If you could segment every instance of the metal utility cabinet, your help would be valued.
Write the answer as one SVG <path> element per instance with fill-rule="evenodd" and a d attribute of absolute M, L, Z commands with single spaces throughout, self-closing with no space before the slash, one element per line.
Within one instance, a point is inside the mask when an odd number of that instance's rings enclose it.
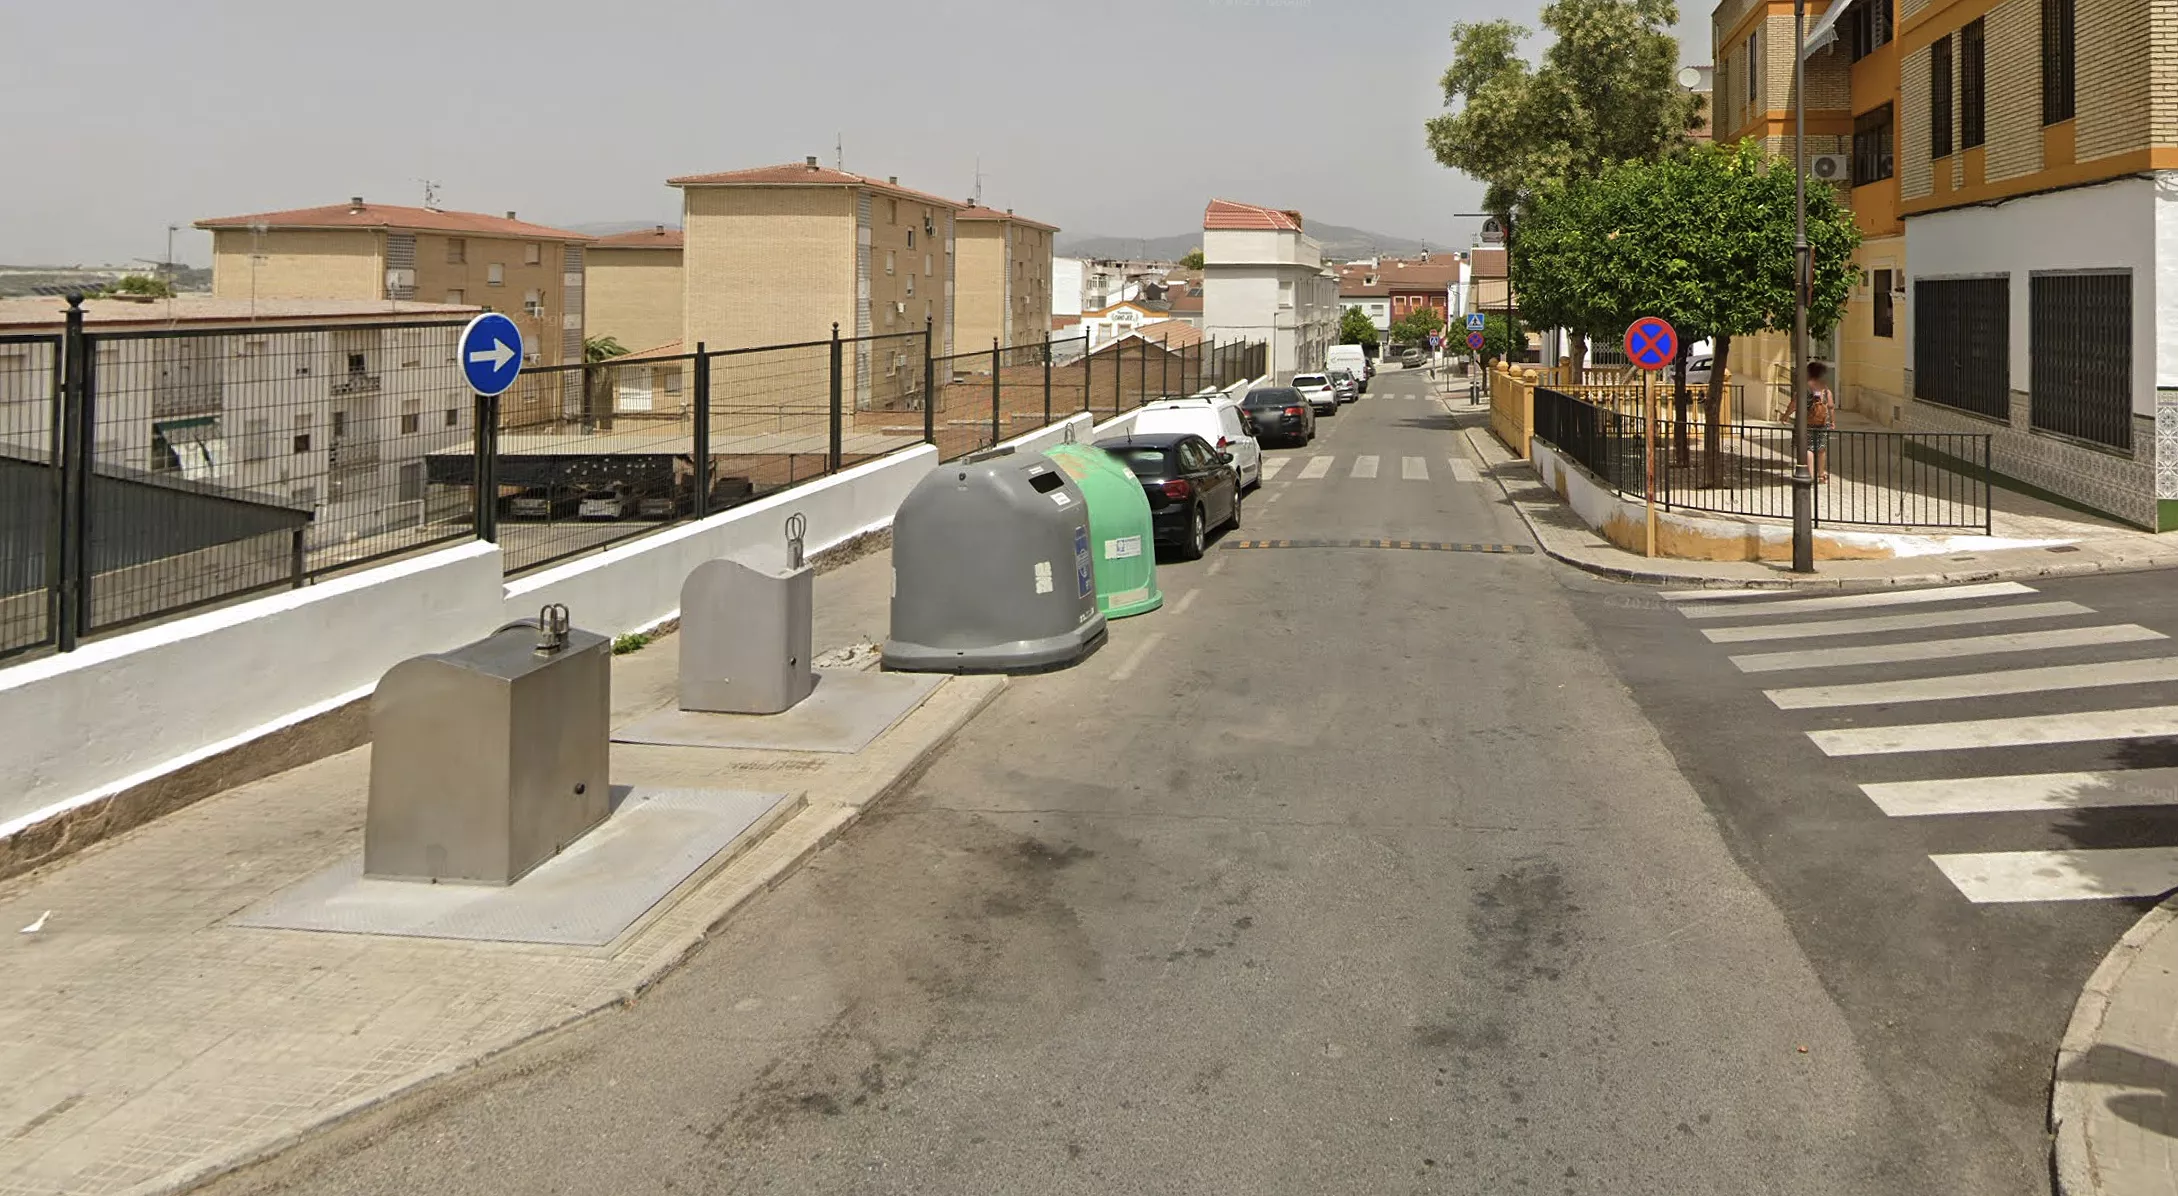
<path fill-rule="evenodd" d="M 813 637 L 813 571 L 803 561 L 806 520 L 798 513 L 789 518 L 783 559 L 765 560 L 760 552 L 709 561 L 693 570 L 682 587 L 679 639 L 679 709 L 686 711 L 750 714 L 780 714 L 809 696 L 817 681 L 811 666 Z"/>
<path fill-rule="evenodd" d="M 373 746 L 365 831 L 364 873 L 373 878 L 507 885 L 564 849 L 609 813 L 610 644 L 606 637 L 570 628 L 565 607 L 556 606 L 451 652 L 412 658 L 389 669 L 374 692 L 371 711 Z"/>
<path fill-rule="evenodd" d="M 927 672 L 1020 672 L 1064 666 L 1086 655 L 1104 641 L 1107 627 L 1096 601 L 1086 503 L 1079 488 L 1046 457 L 1006 449 L 975 455 L 935 469 L 907 496 L 894 519 L 892 556 L 894 575 L 890 635 L 882 650 L 886 669 Z"/>

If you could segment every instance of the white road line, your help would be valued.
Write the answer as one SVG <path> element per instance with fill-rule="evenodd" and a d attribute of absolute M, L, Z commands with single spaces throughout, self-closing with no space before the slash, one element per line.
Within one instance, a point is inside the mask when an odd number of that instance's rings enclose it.
<path fill-rule="evenodd" d="M 1767 697 L 1781 709 L 1827 708 L 1955 699 L 2178 681 L 2178 658 L 2150 659 L 1953 675 L 1871 683 L 1790 688 L 1765 691 Z"/>
<path fill-rule="evenodd" d="M 1306 480 L 1320 479 L 1327 475 L 1334 459 L 1330 456 L 1312 456 L 1297 477 Z"/>
<path fill-rule="evenodd" d="M 1907 605 L 2032 594 L 2038 591 L 2012 581 L 1938 589 L 1880 591 L 1791 600 L 1755 606 L 1706 606 L 1691 604 L 1678 606 L 1679 613 L 1692 620 L 1765 616 L 1774 612 L 1795 612 Z"/>
<path fill-rule="evenodd" d="M 2053 744 L 2156 737 L 2178 734 L 2178 705 L 1882 727 L 1838 729 L 1807 732 L 1810 739 L 1828 755 L 1835 757 Z"/>
<path fill-rule="evenodd" d="M 2092 609 L 2070 601 L 2020 604 L 1960 611 L 1884 616 L 1825 621 L 1767 624 L 1703 630 L 1702 634 L 1712 642 L 1722 643 L 1843 636 L 2093 614 Z"/>
<path fill-rule="evenodd" d="M 1214 576 L 1221 572 L 1226 562 L 1226 557 L 1220 555 L 1212 561 L 1206 570 L 1205 576 Z"/>
<path fill-rule="evenodd" d="M 1165 633 L 1160 631 L 1151 633 L 1131 652 L 1111 675 L 1110 680 L 1120 682 L 1128 680 L 1146 657 L 1165 637 Z"/>
<path fill-rule="evenodd" d="M 1922 781 L 1862 784 L 1861 789 L 1887 816 L 1898 817 L 2168 805 L 2178 805 L 2178 768 L 2147 769 L 2010 775 Z"/>
<path fill-rule="evenodd" d="M 1429 480 L 1429 473 L 1425 458 L 1416 456 L 1402 457 L 1401 468 L 1401 474 L 1402 480 Z"/>
<path fill-rule="evenodd" d="M 1741 590 L 1707 589 L 1687 591 L 1663 591 L 1655 596 L 1661 600 L 1672 602 L 1713 601 L 1766 598 L 1774 599 L 1787 597 L 1795 591 L 1776 589 L 1747 589 Z"/>
<path fill-rule="evenodd" d="M 1284 495 L 1284 491 L 1282 490 L 1271 494 L 1268 498 L 1262 500 L 1266 505 L 1277 502 Z"/>
<path fill-rule="evenodd" d="M 1261 467 L 1260 477 L 1262 481 L 1267 482 L 1274 480 L 1277 476 L 1287 465 L 1291 459 L 1286 457 L 1264 458 Z"/>
<path fill-rule="evenodd" d="M 2178 888 L 2178 847 L 2148 847 L 2087 850 L 2002 852 L 1931 855 L 1930 859 L 1970 902 L 2001 903 L 2151 897 Z"/>
<path fill-rule="evenodd" d="M 1351 469 L 1350 476 L 1356 479 L 1373 479 L 1378 476 L 1379 464 L 1379 458 L 1374 455 L 1364 455 L 1356 458 Z M 1303 477 L 1309 476 L 1304 472 Z"/>
<path fill-rule="evenodd" d="M 1194 602 L 1200 593 L 1200 589 L 1191 589 L 1181 597 L 1174 609 L 1175 614 L 1185 613 Z"/>
<path fill-rule="evenodd" d="M 1860 647 L 1817 649 L 1735 656 L 1728 659 L 1743 672 L 1756 673 L 1843 666 L 1946 659 L 2161 640 L 2168 638 L 2162 633 L 2134 624 L 2116 625 L 1957 638 Z"/>
<path fill-rule="evenodd" d="M 1447 461 L 1455 481 L 1467 483 L 1478 482 L 1482 480 L 1478 471 L 1472 463 L 1452 457 Z"/>

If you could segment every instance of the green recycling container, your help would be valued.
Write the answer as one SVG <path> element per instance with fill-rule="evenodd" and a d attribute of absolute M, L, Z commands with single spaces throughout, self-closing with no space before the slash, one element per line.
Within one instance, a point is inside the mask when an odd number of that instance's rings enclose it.
<path fill-rule="evenodd" d="M 1155 551 L 1151 511 L 1140 480 L 1110 453 L 1090 445 L 1066 443 L 1047 450 L 1046 455 L 1078 485 L 1087 506 L 1094 580 L 1099 609 L 1110 620 L 1153 611 L 1162 605 L 1163 596 L 1155 581 Z"/>

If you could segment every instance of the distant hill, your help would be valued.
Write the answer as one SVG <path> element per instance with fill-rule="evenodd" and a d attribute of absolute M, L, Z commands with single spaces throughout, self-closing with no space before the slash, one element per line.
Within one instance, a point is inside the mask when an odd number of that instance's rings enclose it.
<path fill-rule="evenodd" d="M 1201 246 L 1202 234 L 1198 231 L 1178 235 L 1153 238 L 1130 238 L 1095 235 L 1069 236 L 1062 233 L 1055 243 L 1055 251 L 1061 255 L 1078 257 L 1176 259 Z M 1318 241 L 1328 257 L 1342 259 L 1379 255 L 1414 256 L 1427 249 L 1443 250 L 1451 247 L 1443 243 L 1427 244 L 1422 241 L 1304 219 L 1305 234 Z"/>

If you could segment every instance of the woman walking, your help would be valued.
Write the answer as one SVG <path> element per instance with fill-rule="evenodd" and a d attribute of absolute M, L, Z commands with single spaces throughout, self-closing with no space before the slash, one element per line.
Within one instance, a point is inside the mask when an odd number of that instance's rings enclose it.
<path fill-rule="evenodd" d="M 1835 398 L 1827 379 L 1827 366 L 1818 361 L 1807 364 L 1808 446 L 1817 483 L 1829 482 L 1827 463 L 1829 439 L 1835 423 Z"/>

